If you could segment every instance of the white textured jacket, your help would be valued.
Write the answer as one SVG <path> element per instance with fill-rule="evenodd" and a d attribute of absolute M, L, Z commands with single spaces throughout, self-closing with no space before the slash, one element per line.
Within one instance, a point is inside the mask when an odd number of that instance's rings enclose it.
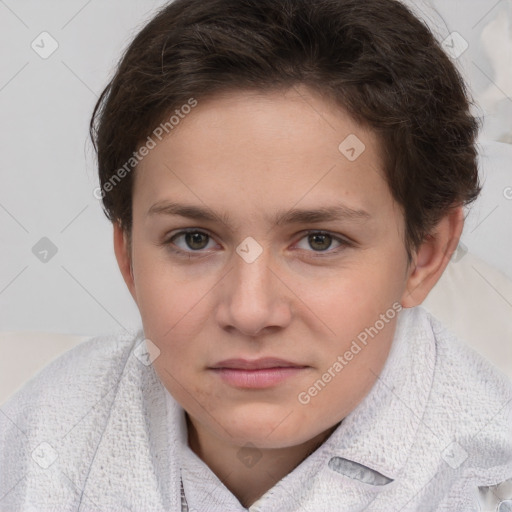
<path fill-rule="evenodd" d="M 452 335 L 421 306 L 400 312 L 394 343 L 382 373 L 369 394 L 320 447 L 248 509 L 252 512 L 427 511 L 466 512 L 484 510 L 512 510 L 512 477 L 512 386 L 509 380 Z M 140 355 L 145 346 L 142 328 L 137 333 L 95 337 L 71 349 L 37 374 L 0 409 L 0 512 L 33 511 L 105 511 L 233 512 L 246 510 L 199 459 L 186 454 L 186 426 L 184 412 L 161 383 L 151 364 Z"/>

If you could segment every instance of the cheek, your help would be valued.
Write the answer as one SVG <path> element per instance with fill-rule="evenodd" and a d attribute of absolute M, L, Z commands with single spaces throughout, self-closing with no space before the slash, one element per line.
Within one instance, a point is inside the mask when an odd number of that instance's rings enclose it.
<path fill-rule="evenodd" d="M 161 248 L 142 247 L 134 256 L 134 275 L 138 306 L 146 332 L 158 339 L 172 339 L 176 333 L 185 329 L 193 329 L 197 323 L 192 320 L 205 308 L 205 300 L 214 283 L 213 276 L 206 275 L 199 279 L 192 277 L 187 267 L 174 264 Z"/>
<path fill-rule="evenodd" d="M 391 260 L 378 264 L 379 258 L 371 259 L 365 264 L 353 265 L 339 270 L 328 278 L 315 282 L 315 286 L 311 286 L 311 282 L 306 282 L 297 290 L 297 294 L 305 305 L 315 314 L 315 318 L 325 326 L 327 335 L 335 340 L 350 340 L 358 335 L 364 329 L 371 326 L 400 299 L 403 282 L 397 277 L 404 269 Z"/>
<path fill-rule="evenodd" d="M 337 274 L 336 279 L 326 280 L 320 288 L 322 292 L 307 295 L 305 287 L 302 291 L 304 302 L 308 304 L 315 314 L 328 329 L 326 341 L 318 344 L 318 349 L 321 353 L 321 363 L 316 381 L 310 381 L 312 395 L 309 395 L 307 386 L 303 391 L 308 394 L 310 401 L 306 407 L 318 414 L 330 414 L 328 404 L 336 403 L 339 408 L 336 415 L 343 409 L 347 413 L 359 403 L 373 385 L 387 358 L 394 334 L 398 312 L 401 308 L 399 301 L 402 283 L 398 277 L 404 270 L 400 261 L 401 255 L 396 254 L 393 259 L 389 256 L 382 259 L 383 263 L 379 265 L 382 256 L 370 255 L 367 260 L 340 270 Z"/>
<path fill-rule="evenodd" d="M 387 321 L 373 319 L 368 321 L 365 328 L 363 323 L 354 330 L 354 336 L 350 337 L 343 336 L 324 353 L 323 364 L 318 370 L 318 374 L 302 389 L 299 397 L 300 408 L 308 412 L 311 417 L 316 417 L 328 425 L 340 420 L 352 411 L 364 398 L 375 383 L 387 359 L 392 342 L 396 324 L 396 311 L 384 316 Z"/>

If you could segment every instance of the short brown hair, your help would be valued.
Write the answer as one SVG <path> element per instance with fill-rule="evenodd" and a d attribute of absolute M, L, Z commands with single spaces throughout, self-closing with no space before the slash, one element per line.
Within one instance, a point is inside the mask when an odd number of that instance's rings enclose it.
<path fill-rule="evenodd" d="M 405 244 L 410 261 L 412 252 L 451 208 L 471 203 L 480 193 L 476 144 L 479 122 L 470 112 L 471 102 L 464 80 L 429 28 L 404 5 L 396 0 L 175 0 L 162 8 L 136 36 L 125 52 L 112 79 L 100 96 L 90 121 L 90 134 L 98 156 L 98 166 L 104 212 L 111 221 L 118 221 L 131 240 L 133 173 L 127 171 L 115 186 L 104 187 L 127 161 L 136 169 L 133 153 L 158 125 L 182 105 L 231 90 L 267 90 L 303 84 L 333 100 L 351 114 L 356 121 L 374 130 L 383 148 L 384 170 L 393 197 L 403 209 L 406 227 Z"/>

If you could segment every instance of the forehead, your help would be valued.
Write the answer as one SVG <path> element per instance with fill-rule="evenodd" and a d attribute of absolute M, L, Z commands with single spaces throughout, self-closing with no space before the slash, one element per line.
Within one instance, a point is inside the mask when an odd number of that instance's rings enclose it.
<path fill-rule="evenodd" d="M 179 126 L 161 140 L 137 166 L 134 193 L 134 211 L 146 215 L 155 204 L 184 198 L 194 203 L 220 206 L 224 209 L 235 208 L 249 212 L 274 211 L 277 206 L 290 208 L 299 203 L 303 207 L 342 202 L 345 207 L 370 213 L 378 211 L 391 197 L 384 175 L 379 142 L 372 131 L 358 124 L 341 108 L 323 99 L 309 89 L 296 87 L 286 91 L 225 93 L 199 102 L 196 107 L 180 121 Z"/>

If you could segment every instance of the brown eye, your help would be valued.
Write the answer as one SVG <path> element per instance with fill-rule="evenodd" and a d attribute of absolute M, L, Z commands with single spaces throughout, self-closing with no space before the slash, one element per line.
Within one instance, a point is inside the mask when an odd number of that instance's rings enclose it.
<path fill-rule="evenodd" d="M 210 242 L 214 243 L 214 242 L 210 235 L 204 232 L 196 230 L 192 230 L 188 231 L 182 231 L 177 233 L 164 244 L 169 246 L 169 248 L 177 252 L 187 253 L 200 252 L 204 249 L 213 248 L 208 246 Z M 172 249 L 173 245 L 178 249 Z"/>
<path fill-rule="evenodd" d="M 318 233 L 319 234 L 310 234 L 308 237 L 308 241 L 311 247 L 316 250 L 320 251 L 324 251 L 328 249 L 332 243 L 332 239 L 331 235 Z"/>
<path fill-rule="evenodd" d="M 309 231 L 301 238 L 297 244 L 298 248 L 304 251 L 309 252 L 311 256 L 333 256 L 346 248 L 354 247 L 353 242 L 341 236 L 337 236 L 328 232 L 318 231 Z M 335 245 L 333 247 L 333 241 Z"/>
<path fill-rule="evenodd" d="M 185 234 L 185 241 L 188 247 L 194 250 L 199 250 L 205 248 L 208 242 L 209 237 L 205 234 L 200 232 L 191 232 Z"/>

